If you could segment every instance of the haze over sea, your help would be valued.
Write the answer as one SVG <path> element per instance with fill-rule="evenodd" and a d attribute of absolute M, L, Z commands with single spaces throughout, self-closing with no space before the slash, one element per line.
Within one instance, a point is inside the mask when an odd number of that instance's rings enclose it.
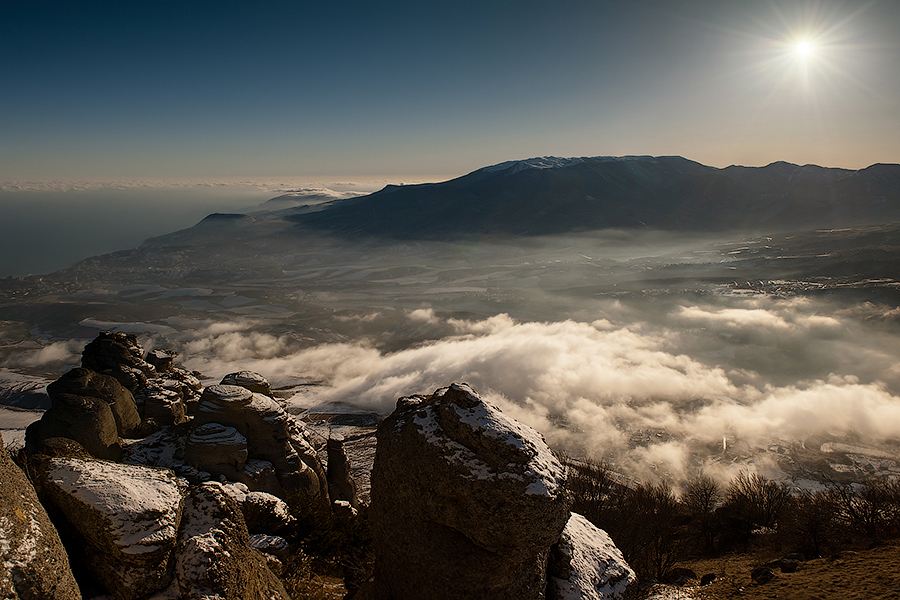
<path fill-rule="evenodd" d="M 0 278 L 46 274 L 72 265 L 88 257 L 136 247 L 146 239 L 190 227 L 211 213 L 246 211 L 288 190 L 304 186 L 297 182 L 228 182 L 163 184 L 157 183 L 106 183 L 14 184 L 0 185 L 0 204 L 3 208 L 2 231 L 0 238 Z M 329 184 L 337 190 L 370 191 L 383 184 L 379 182 Z"/>

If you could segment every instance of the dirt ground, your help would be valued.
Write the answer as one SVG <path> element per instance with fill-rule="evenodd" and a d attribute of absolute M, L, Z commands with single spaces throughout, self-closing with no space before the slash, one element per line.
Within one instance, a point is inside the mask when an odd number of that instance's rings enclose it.
<path fill-rule="evenodd" d="M 654 589 L 648 597 L 661 600 L 668 599 L 724 600 L 737 598 L 746 599 L 831 600 L 835 598 L 869 600 L 900 600 L 900 541 L 893 541 L 871 549 L 855 551 L 846 551 L 837 556 L 801 562 L 799 567 L 794 573 L 783 573 L 776 567 L 774 579 L 764 584 L 756 584 L 749 575 L 754 568 L 780 557 L 760 553 L 751 555 L 732 555 L 714 559 L 707 559 L 683 563 L 678 566 L 690 568 L 700 577 L 708 572 L 718 575 L 716 582 L 701 588 L 696 580 L 681 588 Z"/>

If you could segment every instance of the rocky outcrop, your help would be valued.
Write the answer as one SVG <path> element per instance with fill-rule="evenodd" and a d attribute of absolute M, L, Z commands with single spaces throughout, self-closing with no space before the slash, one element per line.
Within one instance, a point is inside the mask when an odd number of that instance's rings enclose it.
<path fill-rule="evenodd" d="M 83 550 L 87 557 L 87 564 L 93 576 L 106 587 L 117 600 L 132 600 L 164 588 L 170 583 L 168 560 L 176 545 L 182 507 L 182 486 L 170 470 L 96 460 L 85 460 L 74 458 L 47 458 L 37 460 L 37 481 L 43 496 L 60 512 L 86 543 Z"/>
<path fill-rule="evenodd" d="M 21 470 L 11 461 L 0 436 L 0 524 L 0 597 L 27 600 L 80 600 L 81 595 L 72 573 L 67 555 L 55 528 L 49 519 L 32 486 Z"/>
<path fill-rule="evenodd" d="M 204 390 L 192 424 L 194 433 L 201 427 L 212 423 L 232 428 L 246 440 L 248 457 L 271 464 L 282 492 L 280 495 L 294 507 L 311 505 L 328 506 L 327 481 L 323 467 L 315 451 L 306 439 L 305 430 L 271 398 L 262 394 L 254 393 L 243 387 L 219 384 L 210 386 Z M 206 469 L 206 464 L 197 467 Z"/>
<path fill-rule="evenodd" d="M 621 553 L 606 533 L 596 527 L 583 516 L 572 513 L 563 531 L 558 544 L 552 550 L 548 571 L 547 600 L 626 600 L 636 597 L 638 592 L 636 575 L 626 562 Z"/>
<path fill-rule="evenodd" d="M 122 385 L 133 392 L 139 387 L 146 385 L 147 379 L 157 377 L 156 369 L 143 358 L 143 350 L 139 344 L 135 335 L 118 332 L 102 332 L 92 341 L 86 345 L 82 353 L 82 367 L 115 377 Z"/>
<path fill-rule="evenodd" d="M 175 565 L 176 586 L 180 597 L 186 600 L 216 598 L 228 600 L 290 600 L 281 583 L 268 567 L 263 555 L 249 547 L 249 535 L 238 505 L 217 482 L 207 482 L 194 489 L 185 504 L 184 518 Z"/>
<path fill-rule="evenodd" d="M 369 597 L 403 599 L 424 598 L 435 599 L 492 598 L 543 599 L 546 581 L 546 566 L 551 547 L 556 544 L 569 518 L 568 503 L 563 487 L 565 471 L 537 432 L 503 415 L 496 407 L 480 398 L 468 385 L 454 384 L 427 397 L 400 398 L 394 412 L 379 425 L 372 483 L 372 502 L 369 512 L 376 557 L 375 584 L 367 591 Z"/>

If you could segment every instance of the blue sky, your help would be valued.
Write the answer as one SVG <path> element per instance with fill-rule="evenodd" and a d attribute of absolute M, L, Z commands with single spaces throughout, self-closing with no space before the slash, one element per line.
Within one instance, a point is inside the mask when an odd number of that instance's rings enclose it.
<path fill-rule="evenodd" d="M 0 116 L 0 182 L 99 179 L 218 179 L 234 177 L 321 179 L 400 177 L 434 179 L 453 177 L 488 164 L 540 155 L 579 156 L 676 153 L 713 166 L 763 165 L 776 160 L 857 168 L 876 162 L 900 162 L 900 1 L 824 2 L 745 0 L 634 2 L 497 0 L 442 2 L 142 2 L 6 0 L 0 4 Z M 802 58 L 794 49 L 801 39 L 812 41 L 812 54 Z"/>

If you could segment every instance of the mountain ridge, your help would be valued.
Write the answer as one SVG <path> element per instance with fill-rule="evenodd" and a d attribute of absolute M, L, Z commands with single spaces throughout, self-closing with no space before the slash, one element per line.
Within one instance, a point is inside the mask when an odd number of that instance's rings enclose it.
<path fill-rule="evenodd" d="M 299 225 L 338 234 L 433 239 L 442 239 L 475 234 L 528 235 L 554 234 L 609 228 L 654 228 L 666 230 L 706 231 L 754 228 L 781 230 L 888 222 L 900 219 L 900 165 L 879 163 L 857 170 L 794 164 L 778 160 L 764 167 L 712 167 L 678 156 L 580 157 L 576 158 L 542 157 L 497 163 L 444 182 L 386 187 L 366 196 L 336 201 L 319 212 L 286 216 Z"/>

